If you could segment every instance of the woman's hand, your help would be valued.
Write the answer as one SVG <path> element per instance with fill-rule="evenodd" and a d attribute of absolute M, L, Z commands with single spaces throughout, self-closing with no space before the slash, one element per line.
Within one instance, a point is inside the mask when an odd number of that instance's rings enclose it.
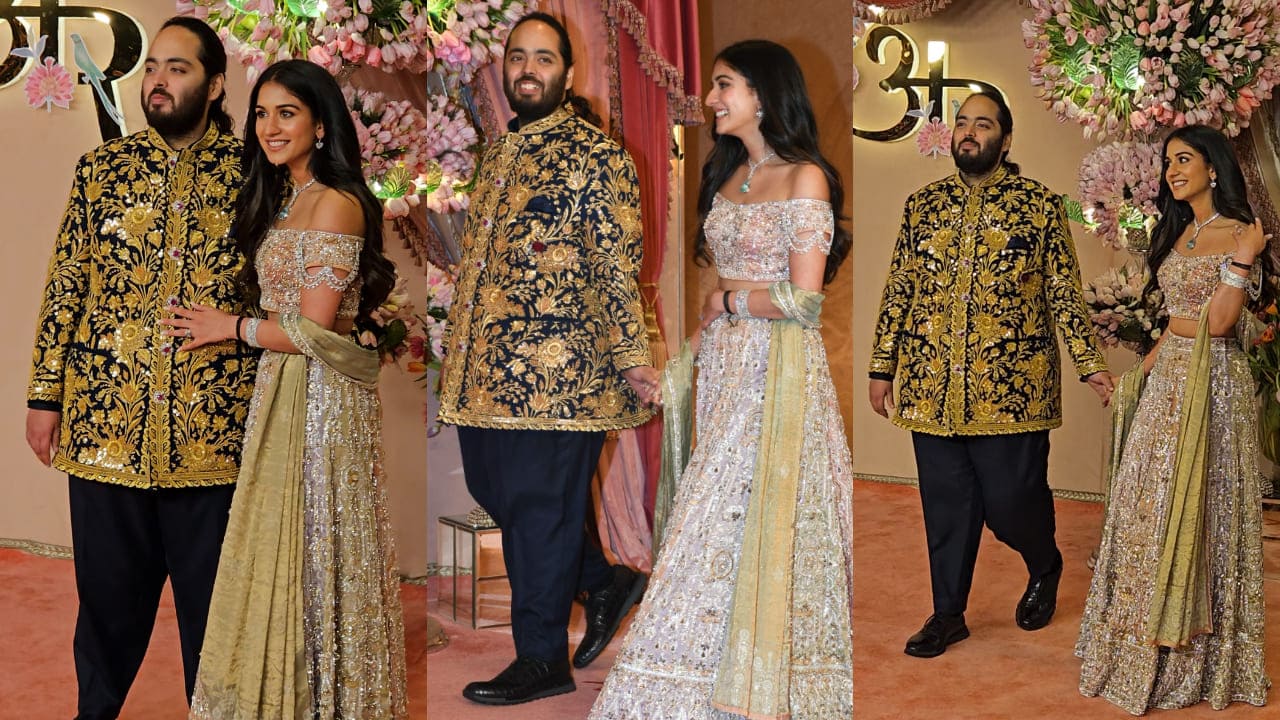
<path fill-rule="evenodd" d="M 726 314 L 725 305 L 725 291 L 716 289 L 708 293 L 700 315 L 700 319 L 699 332 L 707 327 L 716 319 L 722 315 Z"/>
<path fill-rule="evenodd" d="M 239 317 L 216 308 L 194 303 L 190 308 L 175 307 L 173 311 L 174 317 L 159 320 L 161 324 L 171 327 L 163 333 L 167 336 L 186 339 L 178 349 L 184 352 L 225 340 L 236 338 L 236 327 Z"/>
<path fill-rule="evenodd" d="M 1251 225 L 1237 224 L 1232 230 L 1235 243 L 1235 249 L 1233 260 L 1247 264 L 1251 264 L 1258 256 L 1264 252 L 1269 235 L 1264 235 L 1260 219 L 1256 219 Z"/>

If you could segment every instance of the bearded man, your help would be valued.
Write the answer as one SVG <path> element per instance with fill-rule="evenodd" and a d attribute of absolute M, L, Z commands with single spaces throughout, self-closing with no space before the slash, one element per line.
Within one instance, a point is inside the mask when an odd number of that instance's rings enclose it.
<path fill-rule="evenodd" d="M 590 480 L 598 462 L 607 431 L 644 424 L 657 394 L 657 374 L 651 363 L 638 285 L 642 246 L 638 183 L 633 162 L 622 148 L 597 127 L 588 102 L 572 93 L 573 50 L 563 25 L 549 14 L 531 13 L 517 23 L 508 37 L 503 62 L 505 95 L 515 115 L 508 132 L 488 149 L 481 161 L 462 243 L 462 254 L 441 377 L 441 421 L 457 426 L 467 489 L 500 527 L 511 594 L 512 632 L 517 658 L 493 679 L 469 683 L 462 695 L 481 704 L 509 705 L 573 691 L 567 632 L 573 597 L 585 592 L 587 630 L 573 657 L 573 666 L 584 667 L 599 655 L 645 587 L 646 578 L 622 566 L 610 566 L 585 525 Z"/>
<path fill-rule="evenodd" d="M 1027 588 L 1015 609 L 1016 624 L 1026 631 L 1046 627 L 1054 612 L 1063 559 L 1056 545 L 1053 500 L 1047 480 L 1050 429 L 1062 425 L 1057 327 L 1079 375 L 1107 404 L 1114 383 L 1096 343 L 1082 296 L 1078 266 L 1062 199 L 1042 184 L 1020 175 L 1018 166 L 1008 160 L 1013 127 L 1010 109 L 998 91 L 971 94 L 957 114 L 951 151 L 958 173 L 918 190 L 907 200 L 882 299 L 870 365 L 869 399 L 875 411 L 912 432 L 930 561 L 933 614 L 904 647 L 908 655 L 928 658 L 942 654 L 948 645 L 970 636 L 964 616 L 983 525 L 1022 556 L 1029 575 Z M 896 378 L 899 400 L 892 400 Z"/>
<path fill-rule="evenodd" d="M 177 613 L 188 699 L 192 692 L 222 540 L 238 470 L 244 425 L 256 372 L 257 352 L 245 345 L 227 341 L 179 354 L 160 323 L 176 307 L 199 303 L 242 315 L 250 310 L 235 279 L 243 258 L 228 234 L 240 181 L 241 142 L 231 134 L 231 120 L 223 108 L 226 54 L 216 32 L 192 17 L 169 19 L 150 44 L 141 96 L 149 128 L 109 142 L 81 157 L 53 253 L 37 325 L 26 429 L 28 443 L 41 462 L 68 473 L 71 527 L 79 608 L 74 637 L 79 720 L 116 719 L 145 655 L 166 577 L 171 583 Z"/>

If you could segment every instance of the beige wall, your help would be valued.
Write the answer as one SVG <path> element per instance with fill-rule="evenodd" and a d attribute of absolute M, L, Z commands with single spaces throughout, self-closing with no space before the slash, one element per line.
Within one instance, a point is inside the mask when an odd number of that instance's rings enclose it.
<path fill-rule="evenodd" d="M 800 62 L 817 119 L 822 152 L 845 181 L 844 215 L 853 215 L 854 247 L 835 280 L 827 289 L 823 309 L 823 333 L 832 375 L 848 434 L 856 453 L 860 440 L 853 437 L 857 422 L 853 357 L 861 337 L 855 332 L 857 267 L 860 263 L 857 198 L 861 186 L 853 173 L 850 141 L 851 71 L 848 52 L 852 20 L 852 4 L 846 0 L 815 0 L 804 4 L 802 12 L 791 2 L 738 3 L 721 0 L 700 0 L 700 36 L 704 96 L 715 54 L 730 43 L 750 38 L 763 38 L 785 45 Z M 685 168 L 686 258 L 686 327 L 697 327 L 697 313 L 715 277 L 693 264 L 691 250 L 701 165 L 711 146 L 709 127 L 705 125 L 687 131 Z"/>
<path fill-rule="evenodd" d="M 950 158 L 930 159 L 920 156 L 913 138 L 893 144 L 853 138 L 855 236 L 853 274 L 855 402 L 853 420 L 857 432 L 853 444 L 854 471 L 861 476 L 916 477 L 909 433 L 895 427 L 872 412 L 866 399 L 866 371 L 878 305 L 905 198 L 914 190 L 955 170 Z M 970 0 L 929 19 L 899 27 L 916 40 L 923 60 L 928 40 L 945 40 L 949 46 L 948 76 L 987 81 L 1001 88 L 1008 98 L 1014 118 L 1014 137 L 1010 158 L 1021 164 L 1023 173 L 1043 182 L 1056 191 L 1076 194 L 1076 173 L 1081 159 L 1094 147 L 1075 125 L 1060 124 L 1036 98 L 1026 73 L 1030 54 L 1023 46 L 1020 23 L 1029 11 L 1007 0 Z M 1089 388 L 1076 380 L 1064 351 L 1064 427 L 1051 433 L 1050 484 L 1059 489 L 1095 492 L 1101 490 L 1101 471 L 1108 415 Z M 890 68 L 871 63 L 861 45 L 853 54 L 862 79 L 853 94 L 854 127 L 873 129 L 887 127 L 905 111 L 903 95 L 888 95 L 877 86 Z M 1079 226 L 1073 226 L 1084 279 L 1090 280 L 1113 263 L 1124 262 Z M 1124 370 L 1134 361 L 1134 354 L 1116 350 L 1109 355 L 1113 370 Z M 888 48 L 888 56 L 896 61 L 896 49 Z M 915 75 L 926 75 L 923 66 Z M 964 92 L 953 96 L 963 101 Z"/>
<path fill-rule="evenodd" d="M 89 86 L 77 86 L 70 111 L 55 108 L 52 114 L 28 108 L 22 88 L 24 77 L 0 90 L 0 156 L 8 173 L 0 199 L 0 234 L 3 250 L 0 277 L 7 308 L 0 318 L 0 388 L 0 455 L 9 467 L 0 479 L 0 539 L 30 541 L 65 546 L 70 545 L 65 476 L 39 465 L 24 442 L 25 398 L 35 320 L 49 256 L 77 158 L 100 143 Z M 407 374 L 391 369 L 383 372 L 382 392 L 386 427 L 384 435 L 390 484 L 389 497 L 398 544 L 401 573 L 420 576 L 426 569 L 425 495 L 426 491 L 425 438 L 421 417 L 425 393 Z M 81 33 L 94 56 L 105 60 L 111 52 L 111 38 L 105 27 L 92 20 L 65 20 L 62 39 L 63 61 L 73 70 L 68 33 Z M 169 16 L 173 4 L 138 0 L 114 0 L 107 5 L 136 17 L 150 34 Z M 146 127 L 139 101 L 141 75 L 139 70 L 118 84 L 130 131 Z M 243 73 L 237 64 L 229 69 L 229 108 L 239 127 L 244 121 L 247 90 Z M 410 279 L 413 297 L 425 297 L 425 281 L 394 238 L 388 252 Z M 0 53 L 8 55 L 9 32 L 0 32 Z"/>

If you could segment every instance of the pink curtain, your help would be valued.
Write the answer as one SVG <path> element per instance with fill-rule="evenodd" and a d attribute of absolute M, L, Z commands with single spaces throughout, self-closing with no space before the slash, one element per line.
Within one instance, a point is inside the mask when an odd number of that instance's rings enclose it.
<path fill-rule="evenodd" d="M 698 16 L 696 0 L 605 0 L 604 7 L 616 41 L 616 66 L 619 80 L 622 140 L 637 165 L 640 180 L 646 256 L 640 274 L 646 310 L 651 312 L 651 346 L 657 363 L 662 364 L 667 356 L 666 345 L 658 330 L 662 325 L 662 310 L 657 287 L 663 264 L 672 194 L 669 182 L 673 143 L 672 128 L 676 124 L 688 125 L 701 124 L 703 115 L 699 87 Z M 661 419 L 656 419 L 636 431 L 639 450 L 645 466 L 646 487 L 644 504 L 646 517 L 651 526 L 659 472 L 661 441 Z"/>

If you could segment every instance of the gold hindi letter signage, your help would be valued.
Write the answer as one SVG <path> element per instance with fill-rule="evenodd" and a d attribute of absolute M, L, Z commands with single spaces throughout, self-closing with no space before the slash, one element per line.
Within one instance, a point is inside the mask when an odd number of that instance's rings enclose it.
<path fill-rule="evenodd" d="M 915 41 L 896 27 L 880 25 L 872 27 L 861 45 L 865 47 L 868 58 L 876 64 L 893 66 L 892 72 L 877 85 L 888 94 L 904 93 L 907 105 L 900 120 L 890 127 L 882 130 L 866 130 L 854 126 L 853 131 L 855 136 L 875 141 L 892 142 L 907 138 L 917 130 L 920 124 L 934 118 L 942 119 L 945 88 L 968 88 L 975 91 L 982 90 L 1000 91 L 989 83 L 969 79 L 946 77 L 946 42 L 932 41 L 928 43 L 928 77 L 914 77 L 920 56 Z M 891 63 L 884 57 L 888 44 L 896 39 L 900 47 L 897 60 Z M 922 100 L 920 88 L 927 89 L 927 97 Z"/>
<path fill-rule="evenodd" d="M 141 66 L 144 30 L 138 21 L 123 12 L 105 7 L 77 3 L 73 0 L 41 0 L 28 4 L 17 4 L 17 0 L 0 0 L 0 21 L 8 25 L 12 48 L 26 47 L 42 35 L 48 36 L 44 55 L 59 59 L 78 79 L 78 83 L 94 85 L 93 97 L 103 141 L 122 136 L 125 130 L 116 118 L 123 117 L 117 82 Z M 114 45 L 111 58 L 106 67 L 98 67 L 82 43 L 75 41 L 72 54 L 73 62 L 62 61 L 61 44 L 70 40 L 70 35 L 64 35 L 66 20 L 95 20 L 110 28 Z M 0 90 L 12 86 L 36 62 L 17 56 L 7 55 L 0 59 Z"/>

